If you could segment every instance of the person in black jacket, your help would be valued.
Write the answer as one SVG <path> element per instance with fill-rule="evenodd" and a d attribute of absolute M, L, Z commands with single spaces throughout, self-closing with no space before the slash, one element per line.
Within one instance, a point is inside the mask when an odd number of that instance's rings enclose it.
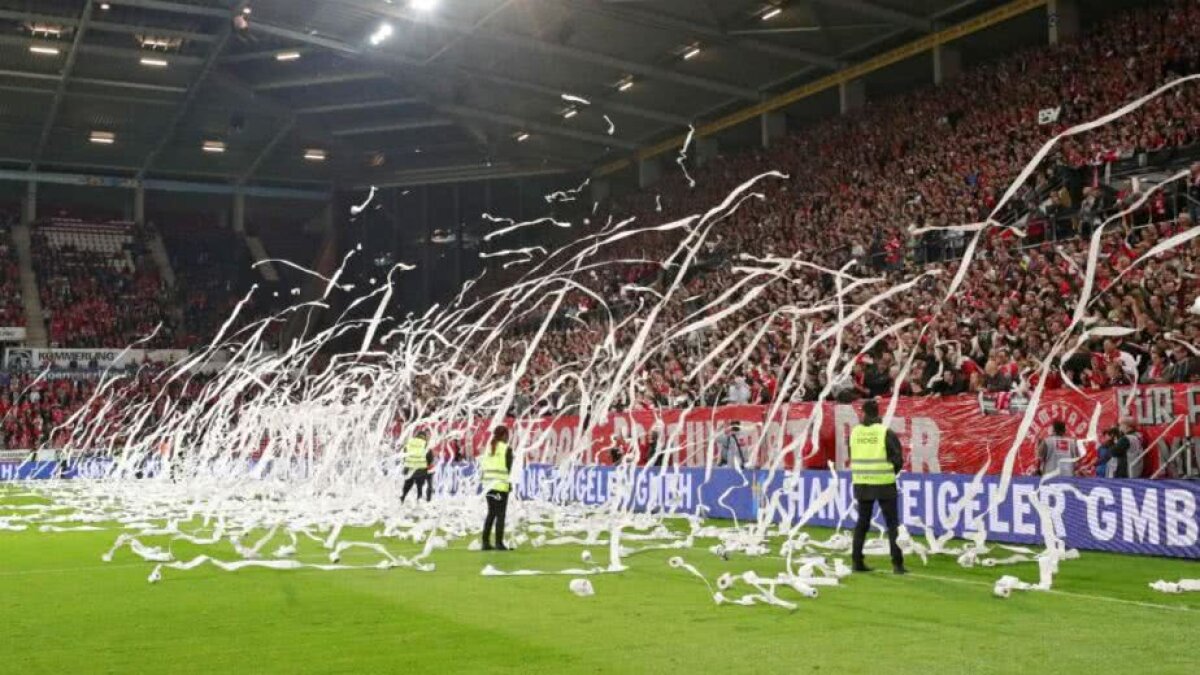
<path fill-rule="evenodd" d="M 957 371 L 951 369 L 947 369 L 943 371 L 940 379 L 931 387 L 931 391 L 936 394 L 942 396 L 954 396 L 967 392 L 967 387 L 966 383 Z"/>

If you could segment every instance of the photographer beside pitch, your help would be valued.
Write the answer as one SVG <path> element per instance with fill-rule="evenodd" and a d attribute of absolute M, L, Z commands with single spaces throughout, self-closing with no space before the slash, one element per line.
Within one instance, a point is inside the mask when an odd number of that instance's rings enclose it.
<path fill-rule="evenodd" d="M 850 438 L 850 454 L 853 489 L 858 506 L 858 516 L 853 535 L 852 564 L 854 572 L 868 572 L 873 571 L 864 563 L 863 550 L 876 502 L 878 503 L 886 524 L 893 570 L 897 574 L 907 574 L 902 553 L 897 542 L 899 524 L 896 476 L 903 467 L 902 447 L 898 436 L 884 425 L 880 416 L 878 404 L 873 398 L 862 403 L 863 422 L 852 430 Z"/>

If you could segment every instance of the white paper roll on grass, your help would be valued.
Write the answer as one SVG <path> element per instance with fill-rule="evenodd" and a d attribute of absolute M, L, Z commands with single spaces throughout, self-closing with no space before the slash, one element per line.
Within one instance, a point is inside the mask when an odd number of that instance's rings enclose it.
<path fill-rule="evenodd" d="M 582 597 L 594 596 L 595 592 L 593 587 L 589 580 L 581 578 L 570 580 L 569 587 L 570 591 L 576 595 Z"/>
<path fill-rule="evenodd" d="M 1152 589 L 1160 592 L 1173 594 L 1187 592 L 1200 592 L 1200 579 L 1181 579 L 1177 582 L 1170 582 L 1163 580 L 1152 582 L 1149 585 Z"/>
<path fill-rule="evenodd" d="M 798 593 L 807 598 L 814 599 L 818 597 L 819 593 L 816 588 L 798 580 L 793 580 L 791 587 Z"/>

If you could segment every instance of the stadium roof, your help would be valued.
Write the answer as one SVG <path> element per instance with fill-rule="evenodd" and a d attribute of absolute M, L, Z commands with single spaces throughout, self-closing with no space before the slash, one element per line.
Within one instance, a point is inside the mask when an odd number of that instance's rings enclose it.
<path fill-rule="evenodd" d="M 299 185 L 349 182 L 414 183 L 521 175 L 594 167 L 686 130 L 686 125 L 756 104 L 773 93 L 820 78 L 998 4 L 974 0 L 283 0 L 0 0 L 0 168 L 100 172 L 128 176 Z"/>

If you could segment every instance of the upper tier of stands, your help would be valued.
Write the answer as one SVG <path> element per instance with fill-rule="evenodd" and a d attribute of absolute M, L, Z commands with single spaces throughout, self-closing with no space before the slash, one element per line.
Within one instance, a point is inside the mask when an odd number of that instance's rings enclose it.
<path fill-rule="evenodd" d="M 913 229 L 979 222 L 990 215 L 1002 193 L 1045 142 L 1070 125 L 1097 118 L 1179 76 L 1200 70 L 1200 4 L 1178 0 L 1123 14 L 1076 43 L 1021 52 L 972 70 L 950 83 L 871 103 L 865 110 L 798 130 L 769 149 L 721 156 L 694 173 L 695 188 L 676 170 L 648 190 L 617 202 L 591 219 L 593 227 L 633 217 L 641 227 L 705 212 L 742 182 L 770 170 L 783 171 L 788 180 L 766 179 L 756 188 L 766 198 L 747 201 L 716 233 L 681 296 L 692 301 L 671 305 L 658 319 L 668 326 L 728 289 L 738 278 L 731 265 L 740 254 L 798 257 L 834 269 L 856 260 L 855 273 L 884 274 L 889 285 L 903 282 L 961 255 L 970 238 L 962 232 L 936 231 L 914 237 Z M 849 376 L 827 383 L 824 367 L 813 369 L 795 398 L 813 398 L 828 385 L 839 399 L 891 392 L 903 364 L 915 349 L 914 367 L 899 389 L 912 394 L 999 390 L 1030 381 L 1038 359 L 1069 323 L 1070 304 L 1080 288 L 1087 255 L 1085 238 L 1100 221 L 1138 198 L 1128 181 L 1105 180 L 1114 165 L 1164 166 L 1196 152 L 1200 134 L 1200 88 L 1192 82 L 1102 129 L 1069 139 L 1056 148 L 997 219 L 1014 229 L 992 228 L 983 238 L 965 283 L 950 303 L 940 303 L 954 268 L 937 278 L 927 277 L 917 288 L 876 307 L 880 315 L 845 333 L 838 368 L 856 359 Z M 1200 191 L 1200 166 L 1188 181 L 1108 230 L 1096 276 L 1105 293 L 1094 306 L 1095 314 L 1138 331 L 1121 342 L 1089 340 L 1066 374 L 1082 386 L 1105 387 L 1133 379 L 1189 381 L 1200 375 L 1200 364 L 1185 343 L 1200 344 L 1200 319 L 1187 311 L 1200 292 L 1200 250 L 1194 240 L 1115 282 L 1121 270 L 1163 238 L 1193 227 Z M 757 300 L 708 330 L 667 346 L 648 361 L 632 407 L 761 400 L 772 395 L 780 379 L 779 364 L 795 350 L 793 325 L 781 319 L 753 345 L 756 331 L 743 328 L 785 304 L 801 305 L 829 292 L 829 278 L 813 272 L 807 284 L 771 284 Z M 600 312 L 582 313 L 588 327 L 566 320 L 540 344 L 533 361 L 534 377 L 588 356 L 601 337 Z M 584 281 L 616 305 L 633 301 L 623 288 L 632 281 L 664 289 L 656 269 L 615 266 Z M 604 253 L 614 259 L 664 259 L 680 240 L 678 231 L 632 237 Z M 705 393 L 684 375 L 734 331 L 742 331 L 701 374 L 706 381 L 717 365 L 747 352 L 751 356 Z M 857 356 L 874 334 L 907 316 L 918 321 Z M 1062 106 L 1056 124 L 1038 124 L 1039 110 Z M 829 313 L 812 317 L 814 332 L 827 328 L 837 318 Z M 823 365 L 832 355 L 824 344 L 806 356 Z M 847 300 L 864 303 L 882 288 L 876 284 Z M 587 308 L 591 300 L 581 294 L 568 304 Z M 505 356 L 510 367 L 519 360 L 518 346 Z M 619 346 L 628 346 L 633 330 L 618 335 Z"/>
<path fill-rule="evenodd" d="M 694 188 L 676 171 L 651 189 L 621 200 L 592 217 L 593 226 L 634 216 L 643 227 L 707 210 L 745 180 L 772 169 L 789 176 L 762 182 L 763 199 L 747 201 L 717 232 L 677 302 L 658 318 L 672 325 L 737 282 L 732 263 L 742 254 L 792 256 L 836 269 L 854 260 L 853 272 L 887 279 L 847 298 L 847 304 L 862 304 L 886 286 L 901 283 L 960 257 L 970 237 L 950 230 L 913 236 L 914 228 L 978 222 L 992 211 L 1000 195 L 1042 143 L 1069 125 L 1097 117 L 1181 74 L 1200 71 L 1200 3 L 1177 0 L 1120 16 L 1074 44 L 1024 51 L 968 72 L 948 84 L 869 104 L 865 110 L 802 129 L 765 150 L 723 155 L 695 172 Z M 1107 177 L 1114 166 L 1166 169 L 1195 150 L 1200 139 L 1200 87 L 1187 85 L 1107 127 L 1069 140 L 1052 153 L 999 218 L 1007 227 L 987 232 L 957 297 L 942 303 L 953 268 L 875 307 L 879 315 L 844 333 L 837 369 L 850 365 L 847 375 L 828 382 L 825 367 L 809 369 L 809 378 L 789 398 L 813 399 L 826 387 L 841 400 L 899 390 L 904 395 L 1002 392 L 1034 383 L 1039 359 L 1067 325 L 1087 261 L 1087 238 L 1098 224 L 1140 196 L 1126 179 Z M 35 229 L 35 262 L 54 343 L 67 346 L 124 346 L 164 322 L 157 345 L 185 345 L 209 338 L 245 289 L 234 267 L 249 268 L 227 251 L 241 251 L 228 234 L 167 233 L 179 275 L 183 328 L 173 327 L 171 300 L 147 257 L 141 235 L 128 223 L 97 228 L 50 222 Z M 1187 181 L 1106 230 L 1095 276 L 1103 293 L 1091 310 L 1097 318 L 1136 330 L 1121 340 L 1090 340 L 1064 368 L 1067 377 L 1080 387 L 1101 388 L 1130 382 L 1194 381 L 1200 372 L 1192 347 L 1200 344 L 1200 318 L 1187 311 L 1200 293 L 1200 238 L 1121 275 L 1131 263 L 1167 237 L 1193 228 L 1200 199 L 1200 166 Z M 754 344 L 758 325 L 776 308 L 830 294 L 829 277 L 813 272 L 804 283 L 769 285 L 755 301 L 712 327 L 662 349 L 647 361 L 629 407 L 756 401 L 772 397 L 780 384 L 780 364 L 797 354 L 804 328 L 778 317 Z M 532 363 L 534 377 L 590 355 L 602 336 L 596 313 L 583 311 L 580 323 L 565 320 L 539 345 Z M 657 265 L 615 266 L 586 280 L 615 306 L 630 301 L 629 282 L 664 288 Z M 626 240 L 604 256 L 662 260 L 678 243 L 678 233 L 656 233 Z M 686 375 L 727 336 L 736 336 L 700 375 L 718 384 L 703 393 Z M 864 350 L 875 334 L 904 317 L 916 321 Z M 1038 125 L 1038 110 L 1062 105 L 1057 124 Z M 834 356 L 825 344 L 804 355 L 821 365 Z M 715 366 L 744 354 L 747 361 L 716 378 Z M 814 332 L 829 327 L 837 318 L 830 313 L 810 317 Z M 502 365 L 511 367 L 521 355 L 511 350 Z M 618 334 L 619 347 L 632 341 L 628 330 Z M 569 303 L 586 308 L 588 299 L 579 295 Z M 897 383 L 910 356 L 913 369 Z M 1048 387 L 1064 385 L 1055 371 Z"/>
<path fill-rule="evenodd" d="M 94 222 L 69 218 L 52 218 L 35 225 L 32 235 L 32 253 L 51 347 L 120 348 L 154 334 L 143 346 L 149 347 L 170 347 L 176 344 L 175 325 L 169 311 L 169 296 L 135 225 L 128 222 Z"/>

